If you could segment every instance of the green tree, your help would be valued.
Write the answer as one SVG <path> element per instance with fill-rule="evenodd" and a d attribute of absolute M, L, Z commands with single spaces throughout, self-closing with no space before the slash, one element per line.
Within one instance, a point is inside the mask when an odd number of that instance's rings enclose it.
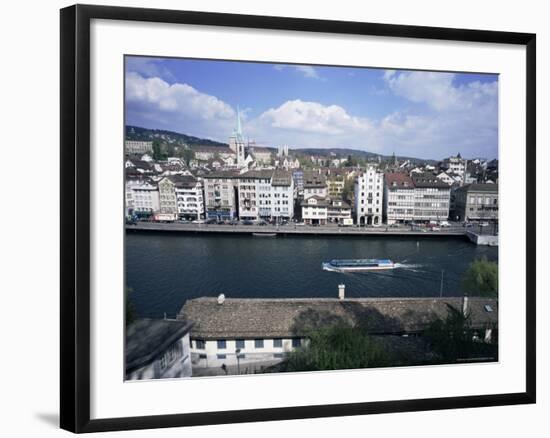
<path fill-rule="evenodd" d="M 164 147 L 164 153 L 165 159 L 168 157 L 174 157 L 175 155 L 176 149 L 174 145 L 172 144 L 165 144 Z"/>
<path fill-rule="evenodd" d="M 163 160 L 164 157 L 162 153 L 161 146 L 160 142 L 158 140 L 154 140 L 153 143 L 152 147 L 153 149 L 153 159 L 156 161 Z"/>
<path fill-rule="evenodd" d="M 186 165 L 189 166 L 191 161 L 195 158 L 195 153 L 192 149 L 188 148 L 184 148 L 182 152 L 182 157 Z"/>
<path fill-rule="evenodd" d="M 358 165 L 358 161 L 357 158 L 351 155 L 348 155 L 347 160 L 345 163 L 345 167 L 355 167 Z"/>
<path fill-rule="evenodd" d="M 465 292 L 471 295 L 486 297 L 498 297 L 498 264 L 495 262 L 489 261 L 484 257 L 473 262 L 472 262 L 464 274 L 462 282 L 462 286 Z"/>
<path fill-rule="evenodd" d="M 472 359 L 476 357 L 492 357 L 497 360 L 497 345 L 489 344 L 476 339 L 477 331 L 472 328 L 470 314 L 466 314 L 450 305 L 448 305 L 448 315 L 444 320 L 439 318 L 433 321 L 424 333 L 425 337 L 438 357 L 433 361 L 436 363 L 452 363 L 462 360 Z"/>
<path fill-rule="evenodd" d="M 302 154 L 298 154 L 297 157 L 298 160 L 302 169 L 306 169 L 314 167 L 313 166 L 313 162 L 306 156 Z"/>
<path fill-rule="evenodd" d="M 285 371 L 314 371 L 387 366 L 391 365 L 390 356 L 380 344 L 366 333 L 363 329 L 342 324 L 338 324 L 318 329 L 309 333 L 307 337 L 308 341 L 306 345 L 293 351 L 284 362 L 281 369 Z"/>
<path fill-rule="evenodd" d="M 354 194 L 354 183 L 353 179 L 349 178 L 346 177 L 345 181 L 344 182 L 344 186 L 342 190 L 342 196 L 343 200 L 348 201 L 349 201 L 353 200 Z"/>

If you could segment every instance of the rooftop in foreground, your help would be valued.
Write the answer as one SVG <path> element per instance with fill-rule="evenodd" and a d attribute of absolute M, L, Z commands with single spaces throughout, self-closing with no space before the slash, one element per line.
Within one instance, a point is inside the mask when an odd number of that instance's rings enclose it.
<path fill-rule="evenodd" d="M 283 298 L 279 299 L 257 298 L 228 298 L 220 305 L 215 297 L 202 297 L 186 301 L 177 318 L 186 319 L 193 323 L 192 336 L 206 339 L 229 338 L 278 337 L 302 337 L 307 335 L 308 330 L 332 324 L 343 323 L 365 327 L 372 334 L 397 334 L 418 332 L 426 329 L 433 320 L 439 318 L 444 319 L 448 313 L 448 305 L 462 311 L 463 297 L 445 298 L 348 298 L 341 300 L 334 298 Z M 468 311 L 471 317 L 472 327 L 479 329 L 498 324 L 498 303 L 497 299 L 477 298 L 468 298 Z"/>

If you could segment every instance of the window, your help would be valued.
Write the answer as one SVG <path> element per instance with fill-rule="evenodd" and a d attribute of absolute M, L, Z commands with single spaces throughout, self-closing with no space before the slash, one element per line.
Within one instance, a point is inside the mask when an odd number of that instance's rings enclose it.
<path fill-rule="evenodd" d="M 281 348 L 282 346 L 282 339 L 280 338 L 275 338 L 273 341 L 273 347 L 277 348 Z"/>
<path fill-rule="evenodd" d="M 206 359 L 207 357 L 207 355 L 205 354 L 199 354 L 199 359 Z"/>
<path fill-rule="evenodd" d="M 292 341 L 292 348 L 301 347 L 301 339 L 299 338 L 293 338 Z"/>
<path fill-rule="evenodd" d="M 197 349 L 205 349 L 205 341 L 203 340 L 195 340 L 195 344 Z"/>
<path fill-rule="evenodd" d="M 217 354 L 217 359 L 226 359 L 226 354 Z"/>
<path fill-rule="evenodd" d="M 226 349 L 226 340 L 217 340 L 217 348 L 220 349 Z"/>
<path fill-rule="evenodd" d="M 260 349 L 260 348 L 264 348 L 264 340 L 262 339 L 255 339 L 254 344 L 255 342 L 255 348 Z"/>
<path fill-rule="evenodd" d="M 245 341 L 242 339 L 237 339 L 236 342 L 236 348 L 241 348 L 239 349 L 245 348 Z"/>
<path fill-rule="evenodd" d="M 241 353 L 242 354 L 237 354 L 237 358 L 240 359 L 244 359 L 246 358 L 245 354 Z"/>

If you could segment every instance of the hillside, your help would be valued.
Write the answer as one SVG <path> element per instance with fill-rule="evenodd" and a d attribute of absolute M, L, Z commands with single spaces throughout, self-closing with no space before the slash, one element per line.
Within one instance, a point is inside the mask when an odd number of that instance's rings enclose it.
<path fill-rule="evenodd" d="M 200 138 L 184 134 L 166 130 L 152 129 L 128 125 L 126 128 L 126 140 L 151 141 L 158 140 L 162 143 L 175 146 L 179 145 L 202 146 L 227 147 L 228 144 L 207 139 Z M 351 155 L 357 158 L 361 158 L 369 160 L 376 159 L 379 155 L 383 161 L 390 159 L 391 155 L 383 155 L 366 151 L 347 148 L 297 148 L 290 150 L 304 155 L 333 156 L 341 158 L 345 158 Z M 396 156 L 399 161 L 409 160 L 414 163 L 426 163 L 433 164 L 437 161 L 410 157 L 400 156 Z M 275 153 L 277 148 L 269 148 Z"/>
<path fill-rule="evenodd" d="M 165 130 L 151 129 L 128 125 L 126 128 L 126 140 L 147 141 L 159 140 L 160 142 L 173 145 L 189 145 L 191 146 L 196 145 L 205 146 L 226 147 L 227 144 L 207 139 L 205 139 Z"/>
<path fill-rule="evenodd" d="M 350 155 L 355 157 L 367 159 L 374 159 L 380 156 L 382 160 L 387 160 L 391 158 L 391 155 L 384 155 L 366 151 L 347 148 L 302 148 L 298 149 L 292 149 L 297 153 L 322 156 L 328 156 L 332 155 L 340 158 L 344 158 Z M 395 156 L 400 161 L 409 160 L 413 163 L 423 163 L 434 164 L 438 161 L 434 160 L 402 156 Z"/>

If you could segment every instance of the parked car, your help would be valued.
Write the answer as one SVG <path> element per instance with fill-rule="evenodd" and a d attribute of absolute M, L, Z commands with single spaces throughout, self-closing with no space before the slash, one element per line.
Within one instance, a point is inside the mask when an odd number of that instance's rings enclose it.
<path fill-rule="evenodd" d="M 480 222 L 479 225 L 480 227 L 484 227 L 489 226 L 489 223 L 487 222 Z"/>
<path fill-rule="evenodd" d="M 206 221 L 202 219 L 195 219 L 197 220 L 193 220 L 192 223 L 195 224 L 204 224 Z"/>
<path fill-rule="evenodd" d="M 240 223 L 242 223 L 242 225 L 252 225 L 254 224 L 253 221 L 248 220 L 244 220 Z"/>
<path fill-rule="evenodd" d="M 440 227 L 450 227 L 450 225 L 448 221 L 441 221 L 439 224 Z"/>
<path fill-rule="evenodd" d="M 468 228 L 472 227 L 473 225 L 473 224 L 468 222 L 464 222 L 463 225 L 463 227 Z"/>

